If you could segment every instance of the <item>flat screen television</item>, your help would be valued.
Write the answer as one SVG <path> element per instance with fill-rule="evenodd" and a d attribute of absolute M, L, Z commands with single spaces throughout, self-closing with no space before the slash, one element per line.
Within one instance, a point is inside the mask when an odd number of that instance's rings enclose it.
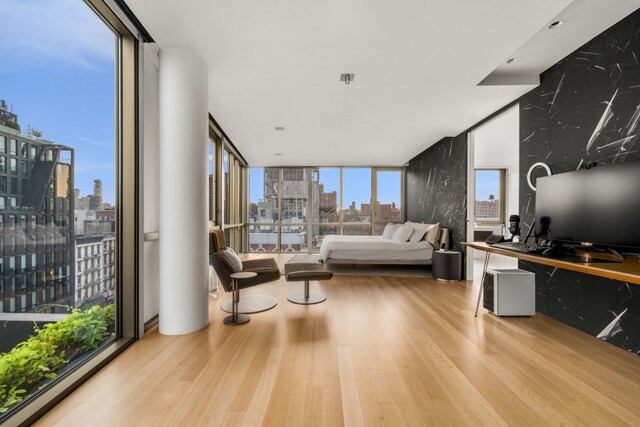
<path fill-rule="evenodd" d="M 549 238 L 569 242 L 578 242 L 604 246 L 640 248 L 640 161 L 632 161 L 602 166 L 539 178 L 536 182 L 536 234 L 544 233 L 545 225 L 540 224 L 548 223 Z"/>

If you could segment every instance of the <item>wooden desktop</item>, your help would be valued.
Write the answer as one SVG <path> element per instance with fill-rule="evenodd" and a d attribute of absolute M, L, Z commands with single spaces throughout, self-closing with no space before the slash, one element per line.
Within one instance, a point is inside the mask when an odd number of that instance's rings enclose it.
<path fill-rule="evenodd" d="M 518 252 L 504 249 L 496 248 L 483 242 L 462 242 L 463 246 L 486 252 L 485 256 L 482 279 L 480 284 L 475 314 L 476 318 L 483 289 L 482 284 L 486 275 L 490 254 L 497 254 L 515 258 L 522 260 L 597 276 L 625 282 L 632 284 L 640 285 L 640 258 L 627 258 L 620 260 L 613 255 L 603 253 L 599 253 L 576 251 L 575 256 L 590 260 L 586 262 L 577 262 L 535 254 Z"/>

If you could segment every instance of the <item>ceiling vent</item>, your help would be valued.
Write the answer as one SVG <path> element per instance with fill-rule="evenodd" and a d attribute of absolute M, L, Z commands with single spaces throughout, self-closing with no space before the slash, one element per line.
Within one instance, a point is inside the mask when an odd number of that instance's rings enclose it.
<path fill-rule="evenodd" d="M 353 73 L 344 73 L 340 75 L 340 81 L 345 83 L 347 85 L 351 83 L 354 79 L 355 78 L 355 74 Z"/>

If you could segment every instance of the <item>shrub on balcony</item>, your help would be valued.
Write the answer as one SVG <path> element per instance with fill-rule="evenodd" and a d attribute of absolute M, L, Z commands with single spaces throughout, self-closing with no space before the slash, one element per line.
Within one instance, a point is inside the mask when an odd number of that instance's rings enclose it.
<path fill-rule="evenodd" d="M 115 308 L 113 304 L 102 308 L 96 305 L 87 310 L 72 309 L 72 313 L 64 319 L 54 323 L 47 324 L 42 328 L 34 327 L 35 335 L 15 347 L 9 352 L 0 354 L 0 413 L 6 412 L 13 405 L 23 400 L 23 395 L 32 389 L 46 378 L 55 378 L 57 370 L 68 364 L 72 359 L 88 350 L 96 349 L 104 339 L 112 335 L 115 327 Z"/>

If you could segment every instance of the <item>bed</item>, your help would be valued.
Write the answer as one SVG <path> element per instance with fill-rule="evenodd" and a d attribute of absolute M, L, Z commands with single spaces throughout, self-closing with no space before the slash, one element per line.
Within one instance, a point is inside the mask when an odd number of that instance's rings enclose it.
<path fill-rule="evenodd" d="M 434 243 L 424 240 L 413 242 L 408 241 L 402 242 L 383 236 L 361 236 L 329 235 L 324 237 L 320 250 L 319 257 L 322 262 L 329 264 L 392 264 L 415 265 L 432 265 L 432 254 L 436 247 L 449 249 L 449 229 L 440 228 L 439 234 Z"/>

